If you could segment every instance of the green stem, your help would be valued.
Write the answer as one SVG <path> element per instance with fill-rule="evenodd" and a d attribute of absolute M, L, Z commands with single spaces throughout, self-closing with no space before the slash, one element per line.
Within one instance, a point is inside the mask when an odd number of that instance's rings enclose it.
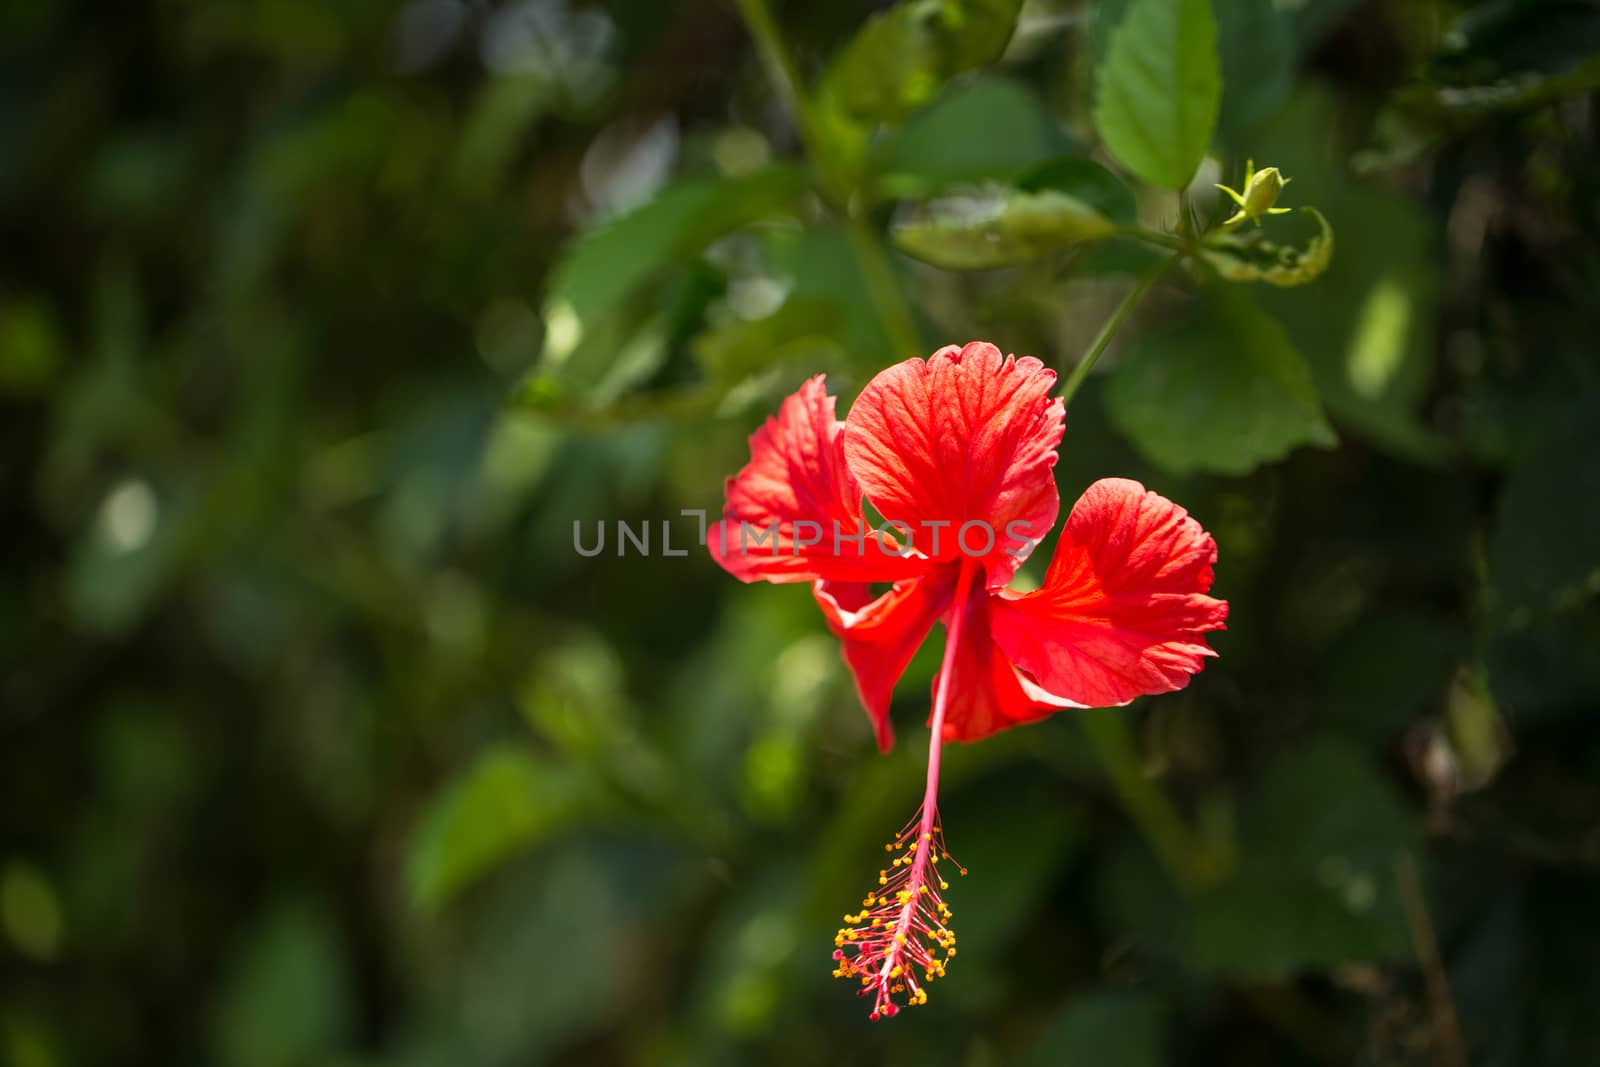
<path fill-rule="evenodd" d="M 1098 709 L 1080 714 L 1079 721 L 1126 811 L 1156 854 L 1157 859 L 1180 886 L 1191 890 L 1202 883 L 1207 866 L 1204 847 L 1191 833 L 1166 796 L 1143 772 L 1125 711 L 1121 709 Z"/>
<path fill-rule="evenodd" d="M 1120 226 L 1116 232 L 1117 236 L 1127 237 L 1165 248 L 1173 251 L 1182 252 L 1188 250 L 1183 240 L 1174 235 L 1163 233 L 1139 226 L 1134 225 Z"/>
<path fill-rule="evenodd" d="M 1124 807 L 1169 874 L 1187 890 L 1205 883 L 1214 866 L 1207 844 L 1192 833 L 1164 793 L 1143 772 L 1125 711 L 1094 711 L 1079 717 L 1086 735 Z M 1068 403 L 1136 306 L 1164 272 L 1181 257 L 1182 243 L 1177 241 L 1179 254 L 1162 257 L 1144 272 L 1111 315 L 1075 367 L 1062 388 L 1061 398 Z M 1143 232 L 1133 235 L 1147 239 L 1160 236 Z"/>
<path fill-rule="evenodd" d="M 1064 384 L 1060 395 L 1064 403 L 1069 403 L 1099 358 L 1132 311 L 1161 275 L 1177 260 L 1178 256 L 1168 256 L 1159 260 L 1142 274 L 1134 287 L 1129 291 L 1099 332 Z"/>
<path fill-rule="evenodd" d="M 925 354 L 919 340 L 916 326 L 894 273 L 889 259 L 876 234 L 862 217 L 852 214 L 846 217 L 846 228 L 868 288 L 868 293 L 877 314 L 899 358 L 906 359 Z"/>
<path fill-rule="evenodd" d="M 808 155 L 816 161 L 819 147 L 810 110 L 803 92 L 798 66 L 765 0 L 736 0 L 740 14 L 755 42 L 766 73 L 796 124 L 796 128 Z"/>
<path fill-rule="evenodd" d="M 837 165 L 824 137 L 820 135 L 799 69 L 766 0 L 736 0 L 740 14 L 756 44 L 768 76 L 793 119 L 805 152 L 817 169 L 824 196 L 843 219 L 874 309 L 899 358 L 907 358 L 924 353 L 914 321 L 883 245 L 860 211 L 861 198 L 852 195 L 855 180 Z"/>

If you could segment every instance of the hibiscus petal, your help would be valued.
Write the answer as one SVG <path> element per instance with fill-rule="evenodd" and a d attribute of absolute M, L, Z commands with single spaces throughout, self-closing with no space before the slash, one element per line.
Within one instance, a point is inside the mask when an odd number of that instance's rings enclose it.
<path fill-rule="evenodd" d="M 967 597 L 955 656 L 942 737 L 944 741 L 977 741 L 1005 728 L 1042 719 L 1062 709 L 1081 706 L 1043 690 L 1014 665 L 1006 653 L 996 644 L 992 631 L 994 607 L 1004 601 L 980 588 Z M 932 690 L 937 695 L 940 679 L 936 676 Z"/>
<path fill-rule="evenodd" d="M 1092 485 L 1073 506 L 1042 588 L 1023 596 L 998 596 L 992 603 L 994 637 L 1006 654 L 1049 694 L 1085 707 L 1125 705 L 1135 697 L 1181 689 L 1213 653 L 1202 635 L 1225 626 L 1227 602 L 1204 595 L 1211 587 L 1216 550 L 1214 541 L 1184 509 L 1133 481 L 1107 478 Z"/>
<path fill-rule="evenodd" d="M 707 546 L 718 563 L 743 581 L 800 582 L 824 578 L 846 581 L 891 580 L 925 568 L 925 562 L 897 556 L 898 545 L 886 545 L 868 531 L 862 515 L 860 487 L 843 460 L 840 439 L 843 423 L 835 417 L 835 397 L 827 395 L 822 375 L 806 381 L 750 439 L 751 461 L 727 483 L 723 519 L 707 530 Z"/>
<path fill-rule="evenodd" d="M 923 577 L 903 580 L 875 600 L 864 583 L 817 581 L 813 591 L 832 631 L 842 640 L 844 658 L 853 674 L 860 699 L 873 725 L 877 743 L 883 752 L 893 746 L 893 730 L 888 714 L 894 687 L 937 618 L 946 610 L 954 584 L 956 568 L 938 568 Z"/>
<path fill-rule="evenodd" d="M 1037 359 L 1004 357 L 992 343 L 972 342 L 963 348 L 945 347 L 926 359 L 912 359 L 883 370 L 866 385 L 848 414 L 843 439 L 847 464 L 874 505 L 887 519 L 908 525 L 913 545 L 930 559 L 951 560 L 964 553 L 982 557 L 990 588 L 1003 587 L 1035 544 L 1053 527 L 1060 502 L 1052 474 L 1065 419 L 1061 400 L 1048 398 L 1057 376 Z M 975 524 L 962 535 L 963 524 Z"/>

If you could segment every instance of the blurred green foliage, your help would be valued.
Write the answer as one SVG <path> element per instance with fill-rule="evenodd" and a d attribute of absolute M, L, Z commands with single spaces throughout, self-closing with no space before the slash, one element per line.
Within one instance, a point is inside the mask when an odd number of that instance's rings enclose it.
<path fill-rule="evenodd" d="M 1600 351 L 1599 6 L 1590 0 L 1267 0 L 783 3 L 769 28 L 791 58 L 755 48 L 745 21 L 761 2 L 149 0 L 119 5 L 0 3 L 0 454 L 6 545 L 0 612 L 0 1061 L 22 1067 L 189 1062 L 238 1067 L 551 1063 L 1337 1064 L 1561 1067 L 1600 1062 L 1600 729 Z M 948 751 L 942 808 L 950 846 L 972 872 L 950 891 L 963 951 L 928 1007 L 877 1026 L 828 974 L 833 929 L 921 788 L 920 730 L 939 645 L 922 650 L 897 694 L 902 748 L 879 757 L 832 640 L 802 589 L 739 586 L 697 550 L 695 509 L 716 509 L 753 429 L 801 379 L 824 371 L 845 399 L 903 351 L 982 337 L 1068 372 L 1138 275 L 1231 210 L 1212 185 L 1238 182 L 1247 157 L 1292 177 L 1281 203 L 1320 210 L 1338 236 L 1327 272 L 1302 287 L 1223 283 L 1200 257 L 1166 273 L 1072 402 L 1057 480 L 1068 502 L 1098 476 L 1132 476 L 1185 504 L 1218 537 L 1218 592 L 1233 604 L 1219 659 L 1185 691 L 1112 714 L 1135 726 L 1136 781 L 1168 798 L 1207 853 L 1197 880 L 1177 880 L 1074 714 Z M 1241 231 L 1237 257 L 1307 248 L 1314 220 L 1300 213 Z M 617 522 L 651 535 L 649 556 L 625 548 Z"/>

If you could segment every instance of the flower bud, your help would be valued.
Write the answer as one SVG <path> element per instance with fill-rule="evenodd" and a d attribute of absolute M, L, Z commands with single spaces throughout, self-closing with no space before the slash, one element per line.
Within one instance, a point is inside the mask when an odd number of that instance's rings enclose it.
<path fill-rule="evenodd" d="M 1259 226 L 1259 220 L 1262 216 L 1288 213 L 1289 209 L 1274 207 L 1282 190 L 1290 179 L 1284 178 L 1276 167 L 1268 167 L 1256 172 L 1251 161 L 1247 165 L 1244 188 L 1242 193 L 1220 184 L 1216 187 L 1227 195 L 1236 203 L 1238 210 L 1222 224 L 1230 227 L 1246 220 L 1255 221 Z"/>

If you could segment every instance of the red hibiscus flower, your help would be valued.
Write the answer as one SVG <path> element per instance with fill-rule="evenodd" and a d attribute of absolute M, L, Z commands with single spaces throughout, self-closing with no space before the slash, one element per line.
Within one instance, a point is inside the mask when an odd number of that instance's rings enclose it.
<path fill-rule="evenodd" d="M 728 482 L 723 519 L 708 530 L 708 546 L 718 563 L 743 581 L 807 582 L 842 648 L 881 749 L 894 743 L 888 710 L 894 685 L 937 620 L 947 632 L 943 662 L 934 684 L 927 784 L 922 807 L 886 850 L 897 856 L 836 938 L 836 976 L 861 979 L 861 994 L 874 996 L 873 1019 L 897 1013 L 898 1002 L 925 1003 L 927 983 L 942 974 L 956 947 L 938 864 L 948 862 L 935 803 L 942 741 L 973 741 L 1066 708 L 1103 707 L 1182 688 L 1213 653 L 1203 635 L 1224 626 L 1228 605 L 1209 596 L 1216 543 L 1182 508 L 1133 481 L 1107 478 L 1089 487 L 1069 514 L 1041 589 L 1023 595 L 1006 588 L 1017 569 L 1055 524 L 1060 503 L 1053 475 L 1064 419 L 1063 402 L 1049 397 L 1057 376 L 1036 358 L 1003 356 L 993 344 L 976 342 L 896 364 L 872 378 L 841 422 L 820 376 L 807 381 L 751 439 L 751 462 Z M 887 522 L 871 528 L 863 510 L 863 495 Z M 893 583 L 876 596 L 871 583 Z"/>

